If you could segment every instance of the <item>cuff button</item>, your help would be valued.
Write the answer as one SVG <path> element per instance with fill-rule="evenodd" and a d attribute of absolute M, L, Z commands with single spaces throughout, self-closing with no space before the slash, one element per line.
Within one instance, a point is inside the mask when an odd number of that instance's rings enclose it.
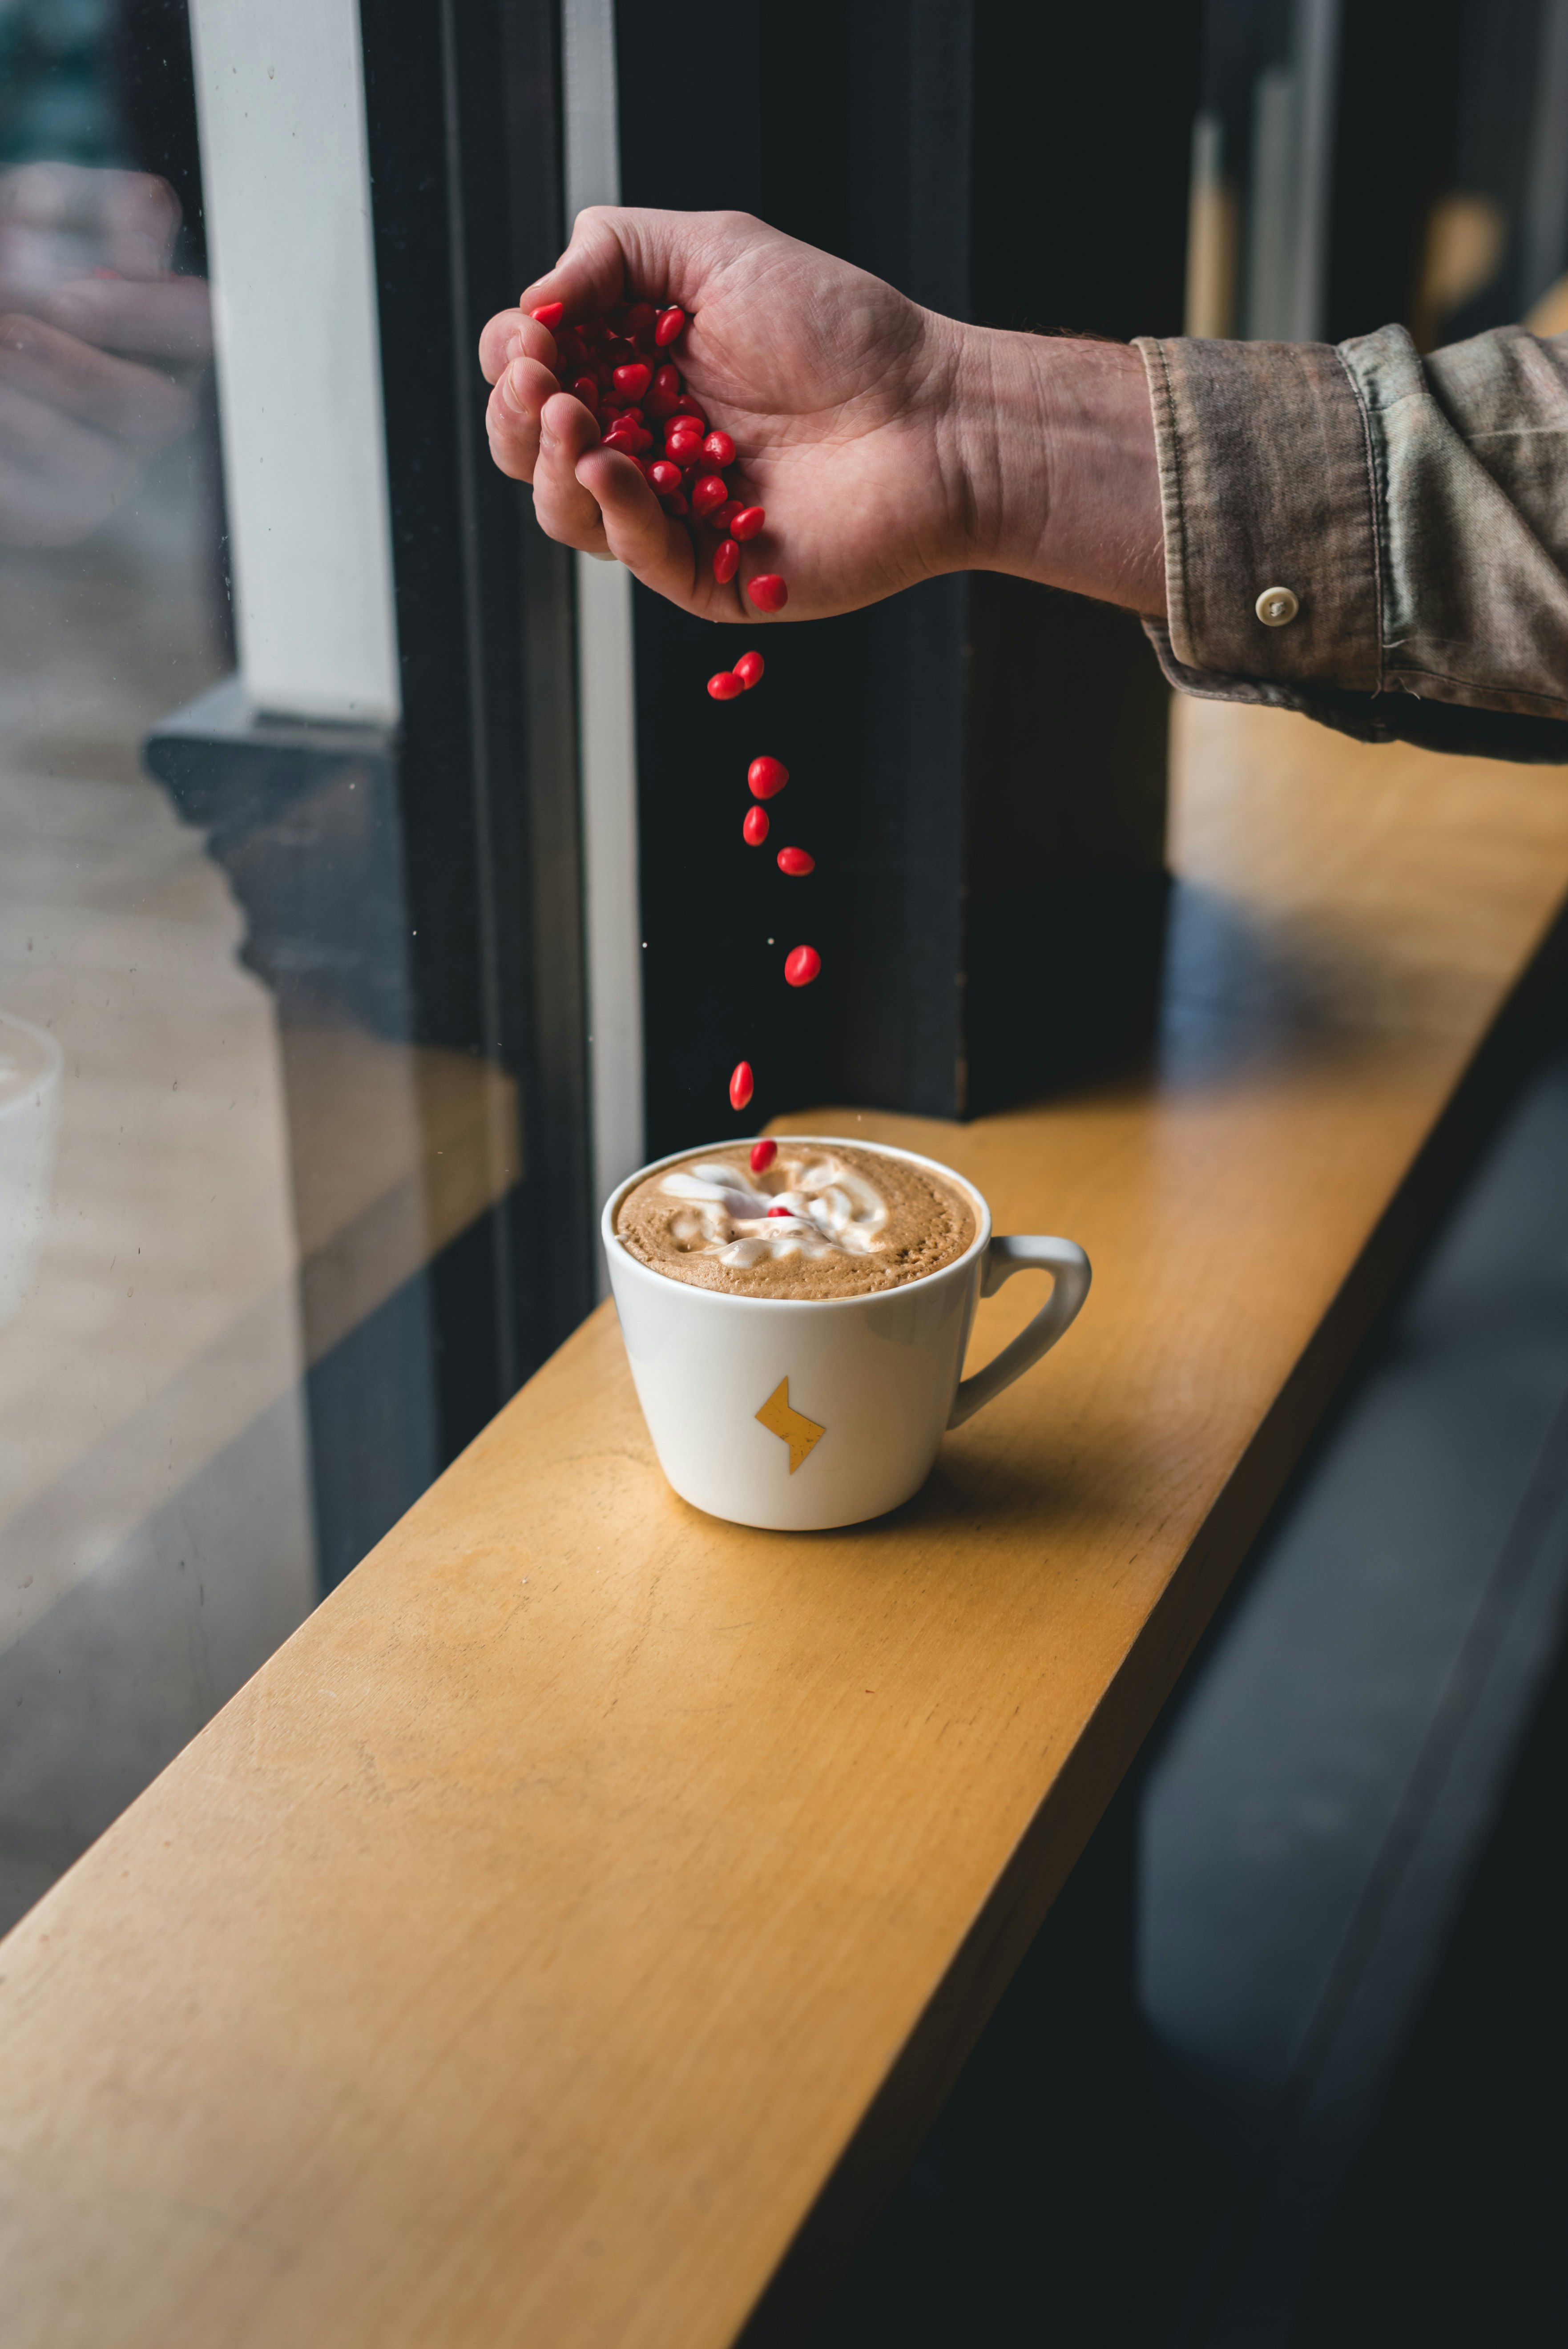
<path fill-rule="evenodd" d="M 1290 588 L 1277 585 L 1267 588 L 1259 595 L 1254 607 L 1257 618 L 1266 626 L 1278 627 L 1288 624 L 1294 619 L 1300 608 L 1299 599 Z"/>

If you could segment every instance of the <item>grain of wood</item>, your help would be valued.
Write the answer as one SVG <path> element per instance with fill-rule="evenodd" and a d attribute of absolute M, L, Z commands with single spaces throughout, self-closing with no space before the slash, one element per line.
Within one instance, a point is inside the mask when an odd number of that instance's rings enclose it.
<path fill-rule="evenodd" d="M 981 1185 L 1003 1229 L 1065 1231 L 1095 1259 L 1095 1293 L 1064 1346 L 951 1439 L 925 1493 L 888 1521 L 835 1535 L 770 1536 L 701 1518 L 662 1485 L 607 1312 L 587 1323 L 366 1562 L 0 1948 L 0 2227 L 9 2349 L 466 2349 L 522 2341 L 570 2349 L 717 2349 L 735 2337 L 867 2113 L 879 2115 L 888 2160 L 937 2095 L 1147 1727 L 1312 1415 L 1284 1409 L 1397 1192 L 1568 890 L 1568 789 L 1555 773 L 1358 748 L 1279 714 L 1189 705 L 1184 712 L 1171 976 L 1159 1043 L 1141 1074 L 965 1127 L 812 1110 L 809 1123 L 929 1150 Z M 1003 1343 L 1039 1301 L 1023 1278 L 981 1309 L 974 1359 Z"/>

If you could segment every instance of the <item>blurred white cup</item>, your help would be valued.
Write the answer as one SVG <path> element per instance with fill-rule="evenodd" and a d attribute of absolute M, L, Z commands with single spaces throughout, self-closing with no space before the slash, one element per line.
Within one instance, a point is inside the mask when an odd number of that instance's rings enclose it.
<path fill-rule="evenodd" d="M 0 1012 L 0 1328 L 15 1318 L 33 1285 L 48 1222 L 64 1060 L 58 1041 L 47 1030 L 21 1018 Z"/>

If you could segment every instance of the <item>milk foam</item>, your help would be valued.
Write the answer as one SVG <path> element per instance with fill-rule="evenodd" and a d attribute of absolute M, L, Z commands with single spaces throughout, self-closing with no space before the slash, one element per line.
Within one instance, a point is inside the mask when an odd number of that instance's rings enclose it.
<path fill-rule="evenodd" d="M 836 1252 L 855 1256 L 874 1254 L 889 1216 L 888 1204 L 871 1180 L 826 1154 L 795 1173 L 791 1187 L 773 1194 L 752 1188 L 734 1166 L 721 1161 L 698 1161 L 667 1174 L 659 1186 L 664 1195 L 689 1204 L 688 1211 L 671 1216 L 669 1233 L 688 1253 L 713 1256 L 722 1264 L 742 1268 L 790 1257 L 815 1258 Z"/>

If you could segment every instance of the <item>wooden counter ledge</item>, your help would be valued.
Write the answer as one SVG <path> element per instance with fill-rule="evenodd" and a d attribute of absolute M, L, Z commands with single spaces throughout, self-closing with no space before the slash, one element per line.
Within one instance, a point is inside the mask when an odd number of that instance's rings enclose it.
<path fill-rule="evenodd" d="M 1171 976 L 1156 1072 L 961 1128 L 814 1110 L 802 1123 L 908 1143 L 952 1162 L 989 1194 L 1000 1230 L 1064 1231 L 1090 1250 L 1095 1291 L 1063 1346 L 955 1437 L 925 1493 L 889 1520 L 838 1535 L 769 1536 L 707 1520 L 675 1499 L 656 1470 L 608 1310 L 596 1314 L 369 1558 L 0 1948 L 0 2218 L 7 2349 L 721 2348 L 741 2332 L 815 2209 L 761 2329 L 785 2339 L 830 2255 L 910 2151 L 1190 1650 L 1374 1309 L 1452 1181 L 1483 1105 L 1455 1089 L 1544 945 L 1568 886 L 1568 776 L 1355 746 L 1282 715 L 1188 703 L 1181 711 Z M 977 1360 L 1021 1326 L 1043 1291 L 1021 1277 L 980 1312 Z"/>

